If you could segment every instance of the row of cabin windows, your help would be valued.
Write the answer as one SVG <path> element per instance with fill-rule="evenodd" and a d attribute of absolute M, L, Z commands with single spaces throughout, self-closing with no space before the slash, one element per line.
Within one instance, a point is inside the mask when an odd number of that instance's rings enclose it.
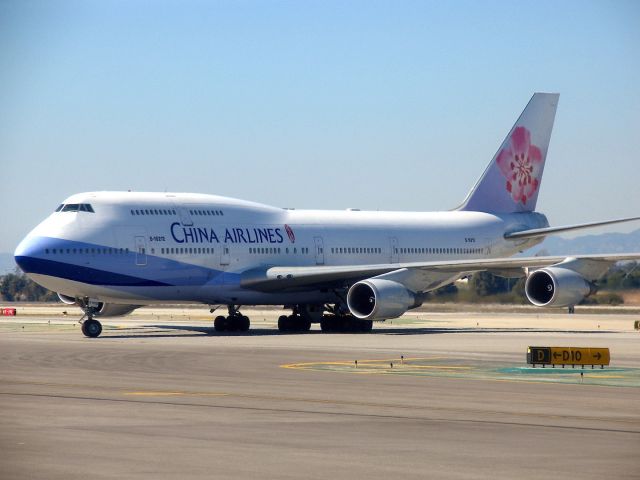
<path fill-rule="evenodd" d="M 176 211 L 172 209 L 130 209 L 131 215 L 177 215 Z"/>
<path fill-rule="evenodd" d="M 95 213 L 95 212 L 91 204 L 60 204 L 54 212 L 80 212 Z"/>
<path fill-rule="evenodd" d="M 63 248 L 53 248 L 51 249 L 45 249 L 45 254 L 101 254 L 105 255 L 122 254 L 126 254 L 130 252 L 128 248 Z"/>
<path fill-rule="evenodd" d="M 191 215 L 202 216 L 224 216 L 224 212 L 221 210 L 211 210 L 195 209 L 193 210 L 189 210 L 189 211 Z"/>
<path fill-rule="evenodd" d="M 175 209 L 146 209 L 130 209 L 131 215 L 178 215 Z M 211 210 L 198 209 L 194 210 L 189 210 L 189 214 L 197 216 L 224 216 L 224 212 L 221 210 Z"/>
<path fill-rule="evenodd" d="M 462 247 L 445 248 L 435 247 L 437 248 L 425 247 L 419 248 L 394 248 L 395 253 L 406 254 L 480 254 L 483 252 L 483 248 L 460 248 Z"/>
<path fill-rule="evenodd" d="M 377 247 L 332 247 L 331 252 L 333 254 L 378 254 L 382 253 L 382 249 Z"/>
<path fill-rule="evenodd" d="M 172 248 L 166 247 L 168 248 L 161 248 L 161 254 L 214 254 L 214 247 L 170 247 Z M 155 249 L 151 248 L 151 254 L 155 253 Z"/>
<path fill-rule="evenodd" d="M 281 254 L 281 247 L 249 247 L 249 254 Z M 300 254 L 308 254 L 310 249 L 306 247 L 300 247 Z M 299 252 L 296 246 L 291 249 L 291 253 L 296 254 Z M 285 254 L 289 254 L 290 252 L 289 247 L 285 247 Z"/>

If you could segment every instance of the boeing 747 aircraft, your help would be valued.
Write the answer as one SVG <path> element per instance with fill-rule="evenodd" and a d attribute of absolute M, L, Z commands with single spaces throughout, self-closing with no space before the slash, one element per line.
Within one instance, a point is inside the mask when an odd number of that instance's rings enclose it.
<path fill-rule="evenodd" d="M 415 212 L 292 210 L 213 195 L 176 193 L 98 192 L 75 194 L 64 201 L 52 214 L 27 235 L 15 250 L 15 261 L 31 279 L 57 293 L 62 301 L 83 308 L 82 331 L 87 337 L 99 337 L 103 327 L 96 318 L 123 315 L 145 304 L 185 302 L 228 307 L 228 315 L 214 318 L 216 331 L 248 331 L 251 321 L 239 311 L 241 305 L 283 305 L 293 313 L 279 317 L 280 331 L 308 331 L 312 323 L 320 323 L 322 331 L 371 331 L 372 322 L 399 317 L 408 310 L 420 306 L 428 292 L 480 271 L 511 277 L 526 277 L 526 295 L 533 305 L 544 307 L 573 306 L 595 291 L 594 283 L 615 261 L 640 259 L 640 254 L 518 258 L 508 258 L 541 242 L 546 235 L 640 218 L 630 218 L 561 227 L 549 227 L 546 217 L 535 210 L 559 95 L 536 92 L 476 184 L 460 207 L 446 212 Z"/>

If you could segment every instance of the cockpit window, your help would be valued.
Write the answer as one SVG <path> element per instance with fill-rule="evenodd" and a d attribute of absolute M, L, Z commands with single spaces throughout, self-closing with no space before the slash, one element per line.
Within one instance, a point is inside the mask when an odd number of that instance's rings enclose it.
<path fill-rule="evenodd" d="M 67 204 L 63 206 L 61 205 L 57 211 L 68 212 L 76 212 L 80 211 L 92 213 L 95 213 L 91 205 L 89 204 Z"/>
<path fill-rule="evenodd" d="M 60 212 L 64 206 L 64 204 L 60 204 L 56 209 L 55 212 Z"/>

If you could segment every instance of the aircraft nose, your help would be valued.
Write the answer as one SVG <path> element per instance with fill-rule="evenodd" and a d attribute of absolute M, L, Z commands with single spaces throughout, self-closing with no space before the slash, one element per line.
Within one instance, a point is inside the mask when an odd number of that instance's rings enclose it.
<path fill-rule="evenodd" d="M 28 236 L 19 243 L 14 252 L 14 260 L 23 272 L 28 273 L 37 272 L 38 268 L 38 264 L 42 262 L 45 251 L 45 246 L 41 239 Z"/>

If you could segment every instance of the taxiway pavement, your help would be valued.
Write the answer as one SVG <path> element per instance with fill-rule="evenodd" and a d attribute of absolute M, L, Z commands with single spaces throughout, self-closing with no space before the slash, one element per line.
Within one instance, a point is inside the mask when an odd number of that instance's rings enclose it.
<path fill-rule="evenodd" d="M 252 330 L 247 334 L 216 334 L 208 322 L 155 316 L 106 320 L 104 334 L 98 339 L 85 339 L 72 320 L 46 314 L 0 320 L 0 477 L 13 479 L 136 478 L 172 479 L 213 478 L 411 479 L 416 478 L 640 478 L 640 387 L 600 386 L 586 378 L 583 383 L 560 383 L 533 379 L 485 378 L 471 372 L 463 376 L 401 374 L 326 368 L 296 368 L 295 365 L 373 360 L 398 363 L 399 358 L 439 358 L 454 366 L 495 365 L 523 367 L 527 345 L 608 346 L 614 367 L 640 369 L 640 333 L 632 330 L 634 315 L 552 315 L 535 324 L 536 314 L 451 313 L 444 315 L 423 314 L 386 325 L 375 325 L 373 334 L 280 334 L 273 328 L 278 312 L 255 312 Z"/>

